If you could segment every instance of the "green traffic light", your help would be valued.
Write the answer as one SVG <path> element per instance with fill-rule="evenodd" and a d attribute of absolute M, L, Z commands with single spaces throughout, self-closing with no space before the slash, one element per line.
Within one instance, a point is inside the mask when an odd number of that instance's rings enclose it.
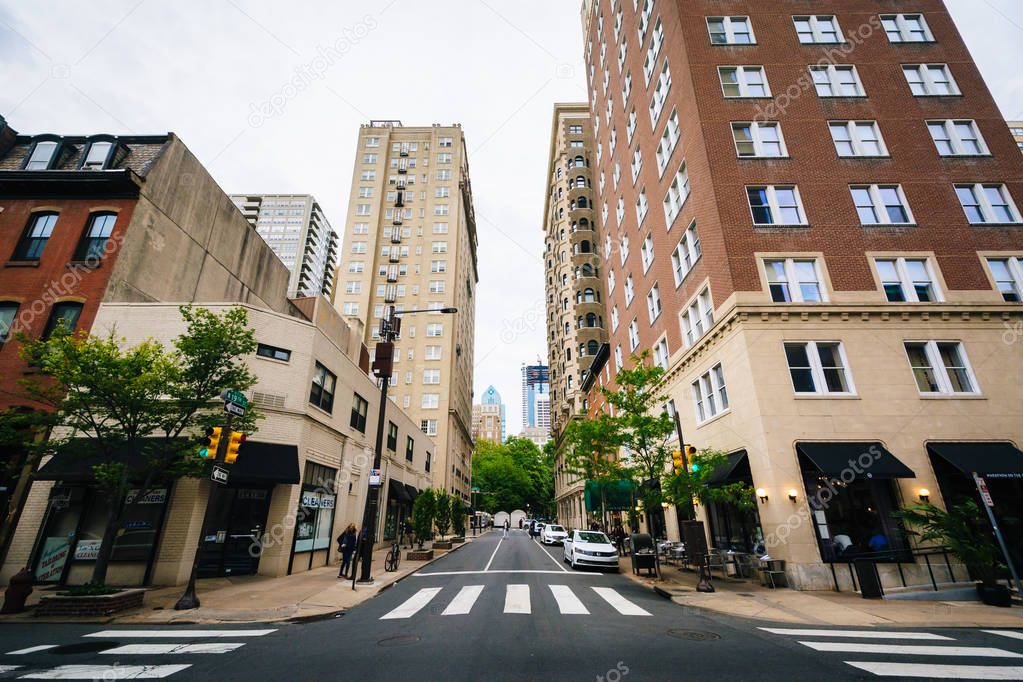
<path fill-rule="evenodd" d="M 199 451 L 200 458 L 209 458 L 209 450 L 206 448 L 204 448 Z"/>

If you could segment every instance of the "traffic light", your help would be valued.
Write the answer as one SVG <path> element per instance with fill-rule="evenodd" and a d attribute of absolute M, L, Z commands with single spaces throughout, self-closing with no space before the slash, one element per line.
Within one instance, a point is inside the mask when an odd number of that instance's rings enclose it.
<path fill-rule="evenodd" d="M 678 450 L 672 451 L 672 459 L 674 471 L 675 474 L 679 474 L 683 471 L 685 464 L 683 457 L 682 452 Z"/>
<path fill-rule="evenodd" d="M 216 458 L 222 431 L 222 427 L 210 427 L 205 430 L 202 447 L 199 452 L 200 457 L 206 459 L 214 459 Z"/>
<path fill-rule="evenodd" d="M 229 438 L 225 459 L 225 464 L 233 464 L 237 458 L 239 447 L 246 441 L 246 436 L 244 433 L 236 432 L 231 432 Z"/>
<path fill-rule="evenodd" d="M 685 459 L 688 463 L 690 472 L 697 472 L 701 469 L 698 460 L 698 451 L 696 447 L 691 445 L 683 445 L 683 451 Z"/>

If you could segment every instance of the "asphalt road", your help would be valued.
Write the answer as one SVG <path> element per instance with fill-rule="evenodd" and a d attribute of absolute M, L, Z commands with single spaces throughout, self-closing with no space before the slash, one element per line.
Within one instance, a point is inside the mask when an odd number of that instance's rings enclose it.
<path fill-rule="evenodd" d="M 316 622 L 236 626 L 113 627 L 72 625 L 0 625 L 0 679 L 28 679 L 317 680 L 592 680 L 612 682 L 639 680 L 798 680 L 944 677 L 954 679 L 1023 679 L 1023 633 L 931 628 L 911 631 L 802 628 L 748 621 L 681 608 L 620 575 L 587 570 L 573 571 L 563 564 L 561 547 L 543 548 L 519 530 L 495 531 L 428 566 L 341 617 Z"/>

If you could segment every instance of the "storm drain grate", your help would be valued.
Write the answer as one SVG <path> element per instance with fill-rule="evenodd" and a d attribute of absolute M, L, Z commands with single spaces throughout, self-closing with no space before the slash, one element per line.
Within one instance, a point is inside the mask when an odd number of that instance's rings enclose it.
<path fill-rule="evenodd" d="M 67 655 L 94 653 L 104 651 L 119 646 L 121 642 L 109 641 L 91 641 L 60 646 L 46 652 L 50 654 Z"/>
<path fill-rule="evenodd" d="M 380 646 L 389 647 L 407 646 L 418 643 L 421 639 L 420 637 L 413 635 L 398 635 L 381 640 L 376 643 Z"/>
<path fill-rule="evenodd" d="M 721 636 L 715 633 L 707 631 L 700 631 L 680 629 L 670 629 L 666 632 L 669 636 L 688 641 L 711 641 L 720 640 Z"/>

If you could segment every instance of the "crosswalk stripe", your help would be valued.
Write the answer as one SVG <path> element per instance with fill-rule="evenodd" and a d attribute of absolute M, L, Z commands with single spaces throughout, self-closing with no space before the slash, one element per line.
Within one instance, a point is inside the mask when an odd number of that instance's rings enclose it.
<path fill-rule="evenodd" d="M 243 629 L 241 630 L 106 630 L 82 635 L 86 637 L 111 638 L 226 638 L 263 636 L 275 632 L 277 629 Z"/>
<path fill-rule="evenodd" d="M 144 644 L 138 644 L 124 645 L 99 652 L 103 654 L 146 655 L 177 654 L 217 654 L 228 653 L 242 647 L 245 643 L 210 642 L 206 643 L 180 644 L 176 643 Z"/>
<path fill-rule="evenodd" d="M 504 613 L 531 614 L 530 593 L 529 585 L 523 584 L 509 584 L 506 588 L 506 596 L 505 600 Z"/>
<path fill-rule="evenodd" d="M 464 615 L 470 612 L 485 587 L 482 585 L 472 585 L 462 587 L 460 591 L 442 613 L 442 615 Z"/>
<path fill-rule="evenodd" d="M 614 589 L 605 587 L 592 587 L 592 589 L 622 615 L 643 616 L 651 616 L 651 614 L 645 610 L 623 597 Z"/>
<path fill-rule="evenodd" d="M 991 647 L 941 646 L 915 645 L 896 645 L 865 643 L 817 642 L 800 641 L 799 643 L 815 650 L 827 652 L 843 652 L 880 654 L 944 656 L 1007 658 L 1023 658 L 1022 654 Z"/>
<path fill-rule="evenodd" d="M 1023 667 L 1013 666 L 991 666 L 945 665 L 897 663 L 879 662 L 862 662 L 846 661 L 847 664 L 878 676 L 939 679 L 1013 680 L 1023 680 Z"/>
<path fill-rule="evenodd" d="M 57 647 L 59 645 L 51 644 L 46 645 L 39 645 L 18 650 L 7 652 L 7 655 L 24 655 Z"/>
<path fill-rule="evenodd" d="M 0 665 L 0 674 L 2 674 L 16 670 L 23 666 L 17 665 Z"/>
<path fill-rule="evenodd" d="M 146 665 L 130 666 L 114 665 L 110 666 L 100 665 L 66 665 L 48 670 L 43 670 L 23 675 L 18 679 L 51 679 L 96 680 L 147 679 L 165 678 L 192 666 L 186 664 L 178 665 Z"/>
<path fill-rule="evenodd" d="M 381 620 L 388 619 L 402 619 L 411 617 L 428 604 L 443 588 L 427 588 L 421 589 L 400 605 L 380 618 Z"/>
<path fill-rule="evenodd" d="M 1008 630 L 982 630 L 982 632 L 1017 639 L 1023 639 L 1023 632 Z"/>
<path fill-rule="evenodd" d="M 871 630 L 829 630 L 774 628 L 760 627 L 759 629 L 773 634 L 793 636 L 840 637 L 872 639 L 938 640 L 954 641 L 954 638 L 923 632 L 887 632 Z"/>
<path fill-rule="evenodd" d="M 548 585 L 558 605 L 561 614 L 589 614 L 589 612 L 583 604 L 567 585 L 552 585 Z"/>

